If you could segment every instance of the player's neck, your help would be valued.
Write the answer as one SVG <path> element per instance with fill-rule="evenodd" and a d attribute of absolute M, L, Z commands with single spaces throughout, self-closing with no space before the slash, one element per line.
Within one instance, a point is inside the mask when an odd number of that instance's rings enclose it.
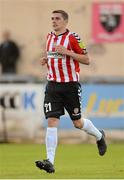
<path fill-rule="evenodd" d="M 61 34 L 64 34 L 67 30 L 65 27 L 64 29 L 57 31 L 55 31 L 55 35 L 57 36 Z"/>

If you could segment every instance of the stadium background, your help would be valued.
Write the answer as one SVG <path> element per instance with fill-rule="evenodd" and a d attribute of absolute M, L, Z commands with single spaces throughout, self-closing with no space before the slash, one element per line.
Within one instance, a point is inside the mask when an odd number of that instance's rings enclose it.
<path fill-rule="evenodd" d="M 121 140 L 123 141 L 124 115 L 124 57 L 123 42 L 101 42 L 95 43 L 92 33 L 94 27 L 93 22 L 93 3 L 108 3 L 108 0 L 77 0 L 67 0 L 66 2 L 63 0 L 5 0 L 0 0 L 0 42 L 1 40 L 1 34 L 6 28 L 10 31 L 14 40 L 18 43 L 21 51 L 21 57 L 18 66 L 18 73 L 16 76 L 10 75 L 0 75 L 0 97 L 4 97 L 6 104 L 6 108 L 0 107 L 0 139 L 2 140 L 7 138 L 10 141 L 24 141 L 28 139 L 38 142 L 41 142 L 41 136 L 44 136 L 44 128 L 46 125 L 43 114 L 42 105 L 44 93 L 44 87 L 46 80 L 46 68 L 39 66 L 39 59 L 42 55 L 45 42 L 46 34 L 51 31 L 51 20 L 50 22 L 51 12 L 55 9 L 63 9 L 69 13 L 69 24 L 68 28 L 72 31 L 77 32 L 85 43 L 92 61 L 90 66 L 81 66 L 81 80 L 83 91 L 82 99 L 84 115 L 94 121 L 95 125 L 99 128 L 106 128 L 108 139 Z M 87 141 L 89 137 L 76 130 L 72 126 L 71 122 L 66 115 L 60 123 L 60 136 L 61 142 L 78 142 Z M 10 107 L 10 97 L 13 97 L 15 104 L 15 108 Z M 116 3 L 114 0 L 109 0 L 110 3 Z M 120 0 L 119 3 L 124 3 L 124 1 Z M 66 140 L 68 136 L 70 140 Z M 68 131 L 70 135 L 67 134 Z M 65 122 L 66 119 L 67 125 Z"/>

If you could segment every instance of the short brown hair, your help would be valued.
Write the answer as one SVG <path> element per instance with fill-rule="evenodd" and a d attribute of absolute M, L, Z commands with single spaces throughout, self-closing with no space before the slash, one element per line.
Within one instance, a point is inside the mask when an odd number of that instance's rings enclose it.
<path fill-rule="evenodd" d="M 64 19 L 64 20 L 68 20 L 68 16 L 69 17 L 67 13 L 68 12 L 66 12 L 63 10 L 55 10 L 51 13 L 60 13 Z"/>

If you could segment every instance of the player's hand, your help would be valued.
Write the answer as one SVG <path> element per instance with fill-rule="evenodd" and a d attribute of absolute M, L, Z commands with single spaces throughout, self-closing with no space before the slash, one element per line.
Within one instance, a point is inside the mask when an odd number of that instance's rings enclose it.
<path fill-rule="evenodd" d="M 60 45 L 59 45 L 55 47 L 55 51 L 63 55 L 67 55 L 68 54 L 68 50 L 64 47 Z"/>
<path fill-rule="evenodd" d="M 40 63 L 42 66 L 46 64 L 47 62 L 47 58 L 45 57 L 43 57 L 40 59 Z"/>

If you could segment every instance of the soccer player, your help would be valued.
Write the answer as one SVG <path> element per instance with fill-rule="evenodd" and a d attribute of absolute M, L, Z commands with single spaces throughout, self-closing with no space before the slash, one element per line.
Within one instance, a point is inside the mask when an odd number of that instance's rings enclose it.
<path fill-rule="evenodd" d="M 57 128 L 59 121 L 60 116 L 64 114 L 64 109 L 66 109 L 75 127 L 86 132 L 87 133 L 93 136 L 95 136 L 98 149 L 99 155 L 103 156 L 107 150 L 107 146 L 105 140 L 105 135 L 103 130 L 99 131 L 93 124 L 90 120 L 81 117 L 81 86 L 79 83 L 79 73 L 80 69 L 79 64 L 89 65 L 90 61 L 85 47 L 79 36 L 75 33 L 70 31 L 66 28 L 68 21 L 68 15 L 65 11 L 61 10 L 56 10 L 52 12 L 51 22 L 52 20 L 52 25 L 54 32 L 49 33 L 47 37 L 46 50 L 46 57 L 41 58 L 41 64 L 43 65 L 47 64 L 48 69 L 47 78 L 48 82 L 46 86 L 44 104 L 44 111 L 46 118 L 48 121 L 48 125 L 46 133 L 46 141 L 47 159 L 45 160 L 35 162 L 37 167 L 44 170 L 49 173 L 55 173 L 54 163 L 55 153 L 57 145 Z"/>

